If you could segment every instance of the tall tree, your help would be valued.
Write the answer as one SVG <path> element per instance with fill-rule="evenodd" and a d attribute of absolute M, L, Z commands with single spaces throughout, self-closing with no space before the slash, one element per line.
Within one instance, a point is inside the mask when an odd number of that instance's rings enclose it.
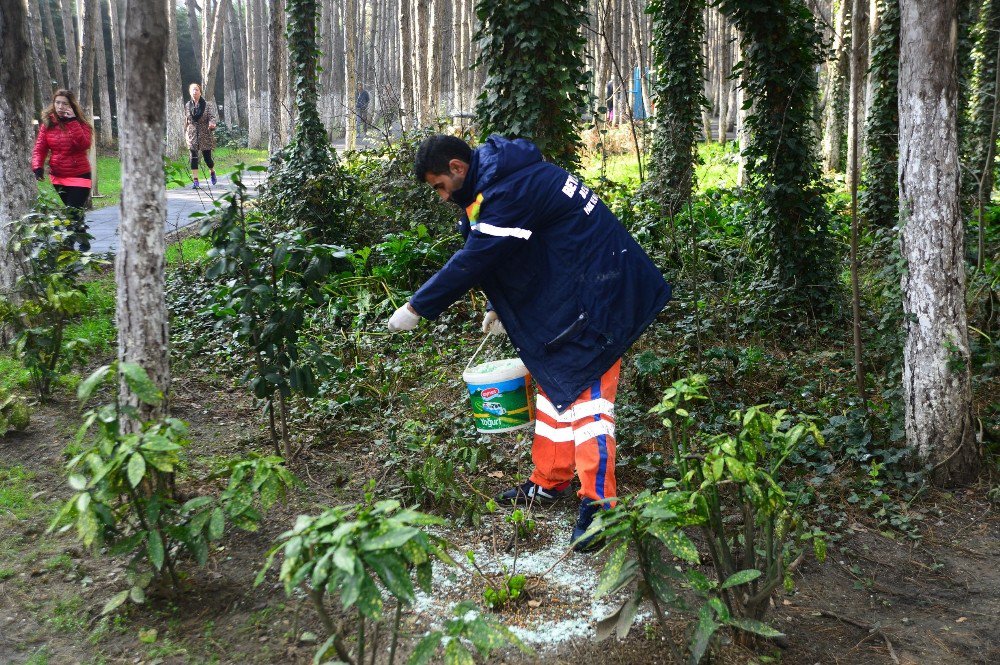
<path fill-rule="evenodd" d="M 169 32 L 167 43 L 167 54 L 165 72 L 165 92 L 166 154 L 172 157 L 185 154 L 186 150 L 184 98 L 184 86 L 181 80 L 178 43 L 177 9 L 176 4 L 177 0 L 167 0 Z"/>
<path fill-rule="evenodd" d="M 829 217 L 816 158 L 816 138 L 813 130 L 814 106 L 818 84 L 815 73 L 820 60 L 819 37 L 811 13 L 802 0 L 778 0 L 761 4 L 732 0 L 723 0 L 718 4 L 741 32 L 741 84 L 751 108 L 745 120 L 748 133 L 745 155 L 756 249 L 766 269 L 764 284 L 784 292 L 787 307 L 808 307 L 814 310 L 827 310 L 834 280 L 833 252 L 829 244 Z"/>
<path fill-rule="evenodd" d="M 0 125 L 3 129 L 0 133 L 0 195 L 0 297 L 12 298 L 21 257 L 9 250 L 10 223 L 28 212 L 36 196 L 36 187 L 31 171 L 31 147 L 34 143 L 31 116 L 33 92 L 31 64 L 25 54 L 30 52 L 26 0 L 4 0 L 0 5 Z M 9 341 L 4 330 L 0 326 L 0 342 L 6 345 Z"/>
<path fill-rule="evenodd" d="M 533 140 L 547 158 L 563 166 L 574 167 L 578 164 L 577 150 L 580 144 L 578 125 L 581 110 L 588 107 L 588 77 L 583 60 L 584 39 L 582 33 L 585 4 L 583 0 L 526 0 L 516 3 L 496 3 L 489 0 L 478 0 L 477 14 L 481 23 L 477 36 L 482 48 L 476 66 L 487 70 L 487 81 L 475 109 L 483 135 L 494 132 L 523 137 Z M 526 88 L 524 81 L 545 82 L 531 89 Z"/>
<path fill-rule="evenodd" d="M 198 5 L 197 0 L 186 0 L 188 27 L 190 34 L 195 67 L 198 72 L 203 72 L 202 43 L 201 28 L 198 21 Z M 203 20 L 208 14 L 202 11 Z"/>
<path fill-rule="evenodd" d="M 98 24 L 97 0 L 80 0 L 79 4 L 80 12 L 79 18 L 80 52 L 80 65 L 78 100 L 87 118 L 93 117 L 94 99 L 94 88 L 95 52 Z"/>
<path fill-rule="evenodd" d="M 74 0 L 59 0 L 60 4 L 62 27 L 64 38 L 67 78 L 70 89 L 79 94 L 80 58 L 73 10 Z M 78 99 L 83 100 L 78 95 Z"/>
<path fill-rule="evenodd" d="M 860 156 L 853 153 L 862 149 L 862 139 L 863 119 L 866 114 L 867 102 L 865 93 L 867 87 L 869 21 L 868 2 L 866 0 L 859 2 L 853 2 L 853 9 L 851 19 L 851 36 L 850 47 L 851 57 L 858 61 L 850 67 L 851 76 L 860 76 L 862 80 L 857 82 L 851 80 L 848 97 L 848 117 L 847 160 L 848 164 L 860 164 Z M 847 179 L 849 184 L 854 175 L 848 168 Z"/>
<path fill-rule="evenodd" d="M 124 73 L 122 59 L 122 44 L 123 34 L 119 9 L 119 0 L 108 0 L 108 5 L 111 34 L 112 61 L 114 74 L 114 84 L 116 107 L 116 116 L 120 119 L 123 105 Z M 120 136 L 120 123 L 118 123 L 118 130 Z"/>
<path fill-rule="evenodd" d="M 823 136 L 821 145 L 823 170 L 827 172 L 838 171 L 841 167 L 841 146 L 843 135 L 845 101 L 844 96 L 848 67 L 848 48 L 850 41 L 847 25 L 847 19 L 849 14 L 850 0 L 834 0 L 833 5 L 834 23 L 832 33 L 832 46 L 831 57 L 827 63 L 823 102 Z"/>
<path fill-rule="evenodd" d="M 268 121 L 269 132 L 268 145 L 268 151 L 272 156 L 277 154 L 284 146 L 282 127 L 283 80 L 284 72 L 281 43 L 282 39 L 282 15 L 284 2 L 276 3 L 269 3 L 268 30 Z"/>
<path fill-rule="evenodd" d="M 860 214 L 868 225 L 893 228 L 898 220 L 899 205 L 898 200 L 899 107 L 898 84 L 899 62 L 899 33 L 900 27 L 899 0 L 878 0 L 876 9 L 879 16 L 878 28 L 872 35 L 872 43 L 869 76 L 873 92 L 866 120 L 867 158 L 862 180 L 864 186 L 859 199 Z"/>
<path fill-rule="evenodd" d="M 61 58 L 53 20 L 51 4 L 48 0 L 41 0 L 39 3 L 41 10 L 45 34 L 47 56 L 50 60 L 50 71 L 53 76 L 53 85 L 56 87 L 67 87 L 65 72 L 62 66 Z"/>
<path fill-rule="evenodd" d="M 49 68 L 44 39 L 42 35 L 42 23 L 38 5 L 43 4 L 46 0 L 42 0 L 35 4 L 28 2 L 28 15 L 29 35 L 31 43 L 31 57 L 34 68 L 36 93 L 43 105 L 47 105 L 52 88 L 53 78 Z"/>
<path fill-rule="evenodd" d="M 118 352 L 118 361 L 138 364 L 144 368 L 155 385 L 165 396 L 169 394 L 170 380 L 168 318 L 165 298 L 164 267 L 166 199 L 163 175 L 165 86 L 164 82 L 169 30 L 167 0 L 126 0 L 124 49 L 125 81 L 121 155 L 122 161 L 122 184 L 120 246 L 116 260 Z M 121 380 L 119 392 L 120 403 L 138 408 L 140 421 L 147 421 L 165 414 L 168 400 L 156 407 L 140 401 L 126 382 Z M 130 419 L 122 425 L 128 431 L 136 431 L 141 424 Z"/>
<path fill-rule="evenodd" d="M 403 130 L 410 129 L 416 126 L 415 115 L 415 98 L 413 84 L 413 63 L 414 57 L 411 33 L 411 3 L 417 0 L 399 0 L 400 58 L 400 119 Z"/>
<path fill-rule="evenodd" d="M 357 3 L 353 0 L 345 0 L 345 17 L 346 55 L 345 61 L 346 73 L 346 89 L 345 100 L 347 104 L 346 115 L 346 129 L 345 142 L 348 150 L 355 150 L 357 123 L 357 116 L 354 103 L 356 95 L 357 80 L 356 51 L 355 47 Z"/>
<path fill-rule="evenodd" d="M 221 60 L 224 26 L 227 17 L 230 4 L 230 0 L 218 0 L 215 8 L 215 12 L 211 14 L 211 21 L 205 20 L 204 52 L 202 74 L 203 81 L 202 85 L 204 98 L 208 104 L 216 105 L 215 92 L 216 78 L 219 64 Z M 202 14 L 206 19 L 210 16 L 207 11 Z"/>
<path fill-rule="evenodd" d="M 899 87 L 900 145 L 900 218 L 904 221 L 900 247 L 907 266 L 902 278 L 905 331 L 903 382 L 907 444 L 932 468 L 931 477 L 937 485 L 956 485 L 974 481 L 980 467 L 972 408 L 970 360 L 965 303 L 965 277 L 963 227 L 960 211 L 957 112 L 957 0 L 901 0 Z"/>
<path fill-rule="evenodd" d="M 697 156 L 696 141 L 701 110 L 707 103 L 704 97 L 701 76 L 703 66 L 701 44 L 704 32 L 703 11 L 705 2 L 697 0 L 651 0 L 648 6 L 654 25 L 652 49 L 657 70 L 666 74 L 657 77 L 654 83 L 656 120 L 650 164 L 652 178 L 656 184 L 652 189 L 666 215 L 674 216 L 690 199 L 694 183 L 694 168 Z"/>
<path fill-rule="evenodd" d="M 95 43 L 95 71 L 96 83 L 95 87 L 100 109 L 100 120 L 97 124 L 98 140 L 102 148 L 109 149 L 114 145 L 110 89 L 109 88 L 106 46 L 104 30 L 104 21 L 102 13 L 103 2 L 95 0 L 96 30 L 94 37 Z"/>

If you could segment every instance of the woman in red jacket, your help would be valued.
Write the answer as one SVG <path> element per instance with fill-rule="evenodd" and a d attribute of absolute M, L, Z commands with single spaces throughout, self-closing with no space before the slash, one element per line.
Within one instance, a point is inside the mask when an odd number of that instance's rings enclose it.
<path fill-rule="evenodd" d="M 52 104 L 43 111 L 33 155 L 32 167 L 37 180 L 43 180 L 45 157 L 51 152 L 49 160 L 49 172 L 52 183 L 69 213 L 73 237 L 69 243 L 77 242 L 81 251 L 89 251 L 90 245 L 83 213 L 91 192 L 91 168 L 88 155 L 92 139 L 93 128 L 83 115 L 80 107 L 71 91 L 60 89 L 54 93 Z"/>

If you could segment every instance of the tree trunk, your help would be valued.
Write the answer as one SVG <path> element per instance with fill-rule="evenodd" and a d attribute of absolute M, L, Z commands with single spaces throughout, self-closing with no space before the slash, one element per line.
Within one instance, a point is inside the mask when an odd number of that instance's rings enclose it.
<path fill-rule="evenodd" d="M 169 157 L 177 157 L 185 154 L 187 146 L 185 134 L 184 87 L 181 81 L 178 46 L 178 34 L 176 0 L 168 0 L 168 12 L 169 32 L 167 44 L 167 52 L 165 76 L 165 96 L 166 152 Z"/>
<path fill-rule="evenodd" d="M 43 107 L 47 105 L 51 96 L 53 78 L 49 70 L 48 60 L 46 56 L 46 51 L 41 29 L 42 25 L 39 8 L 30 1 L 27 2 L 29 35 L 31 46 L 30 52 L 34 67 L 35 81 L 35 94 L 39 97 Z M 46 0 L 40 0 L 42 4 Z"/>
<path fill-rule="evenodd" d="M 123 34 L 119 14 L 119 0 L 108 0 L 112 39 L 111 43 L 114 78 L 116 125 L 120 139 L 121 130 L 120 121 L 124 104 L 124 72 L 122 60 L 122 38 Z"/>
<path fill-rule="evenodd" d="M 195 67 L 199 73 L 203 72 L 202 45 L 201 29 L 199 25 L 197 14 L 197 0 L 186 0 L 188 24 L 188 28 L 190 32 Z M 208 15 L 204 10 L 202 13 L 203 23 Z M 207 0 L 202 1 L 207 3 Z"/>
<path fill-rule="evenodd" d="M 66 75 L 61 63 L 62 61 L 55 30 L 50 3 L 46 0 L 40 0 L 41 14 L 44 25 L 47 55 L 50 60 L 50 71 L 53 77 L 53 81 L 52 85 L 57 88 L 66 86 Z"/>
<path fill-rule="evenodd" d="M 69 87 L 75 94 L 79 92 L 80 59 L 76 34 L 73 10 L 74 0 L 60 0 L 60 6 L 64 39 L 67 76 Z"/>
<path fill-rule="evenodd" d="M 94 70 L 96 33 L 97 23 L 96 0 L 80 0 L 79 4 L 80 12 L 79 22 L 80 30 L 80 72 L 78 77 L 79 87 L 77 93 L 79 102 L 85 115 L 88 119 L 93 118 L 94 98 Z"/>
<path fill-rule="evenodd" d="M 445 0 L 434 0 L 434 6 L 432 15 L 433 25 L 429 26 L 428 61 L 429 61 L 427 91 L 429 102 L 430 114 L 428 120 L 433 122 L 443 113 L 442 104 L 442 80 L 444 75 L 443 66 L 442 41 L 445 35 L 444 12 Z"/>
<path fill-rule="evenodd" d="M 852 17 L 852 31 L 850 43 L 851 56 L 858 59 L 857 69 L 851 71 L 857 73 L 862 77 L 856 86 L 852 80 L 850 87 L 848 104 L 847 151 L 847 164 L 860 163 L 860 156 L 853 155 L 854 151 L 861 150 L 861 143 L 863 139 L 861 135 L 863 119 L 867 109 L 864 98 L 866 88 L 868 64 L 868 31 L 869 27 L 868 2 L 859 2 L 854 5 L 859 14 L 858 18 Z M 847 173 L 846 181 L 849 188 L 851 185 L 852 173 Z M 851 114 L 858 114 L 858 119 L 853 118 Z M 856 29 L 860 34 L 853 34 Z"/>
<path fill-rule="evenodd" d="M 248 0 L 246 7 L 246 22 L 247 44 L 244 74 L 247 88 L 248 120 L 247 126 L 248 136 L 248 148 L 259 148 L 262 144 L 263 125 L 261 115 L 260 82 L 260 73 L 264 71 L 260 57 L 260 44 L 258 36 L 258 29 L 260 21 L 259 0 Z"/>
<path fill-rule="evenodd" d="M 356 40 L 356 14 L 357 8 L 355 0 L 346 0 L 345 4 L 346 68 L 346 89 L 345 100 L 348 105 L 346 119 L 346 129 L 345 142 L 347 150 L 354 150 L 355 146 L 357 126 L 357 117 L 355 103 L 357 93 L 356 54 L 355 48 Z"/>
<path fill-rule="evenodd" d="M 28 21 L 25 4 L 21 0 L 0 3 L 0 125 L 3 129 L 0 133 L 0 195 L 0 295 L 14 299 L 13 288 L 23 266 L 23 257 L 8 250 L 12 222 L 20 218 L 30 210 L 36 195 L 36 187 L 31 170 L 31 155 L 34 138 L 32 127 L 32 104 L 33 94 L 31 66 L 25 54 L 30 52 Z M 0 325 L 0 345 L 6 347 L 10 341 L 8 332 Z"/>
<path fill-rule="evenodd" d="M 203 78 L 203 95 L 207 103 L 210 104 L 219 118 L 215 97 L 215 89 L 218 67 L 221 57 L 224 26 L 231 0 L 219 0 L 210 24 L 206 23 L 205 42 L 207 53 L 204 59 L 202 72 Z"/>
<path fill-rule="evenodd" d="M 721 16 L 721 30 L 719 86 L 719 115 L 718 142 L 723 145 L 727 144 L 728 137 L 729 115 L 729 101 L 732 84 L 730 77 L 732 62 L 732 50 L 731 29 L 727 19 Z"/>
<path fill-rule="evenodd" d="M 235 56 L 234 39 L 229 17 L 219 26 L 222 32 L 221 53 L 221 58 L 223 81 L 223 98 L 225 103 L 224 112 L 219 114 L 227 126 L 238 126 L 238 111 L 239 101 L 235 90 L 236 79 L 234 75 L 236 55 Z"/>
<path fill-rule="evenodd" d="M 843 131 L 843 112 L 842 101 L 845 77 L 849 61 L 846 36 L 848 9 L 850 0 L 835 0 L 839 4 L 836 8 L 833 32 L 833 59 L 827 63 L 827 74 L 824 95 L 824 128 L 822 136 L 822 163 L 824 172 L 834 172 L 840 167 L 841 155 L 841 139 Z"/>
<path fill-rule="evenodd" d="M 97 80 L 96 88 L 100 105 L 100 121 L 96 124 L 99 145 L 106 150 L 113 149 L 114 143 L 111 102 L 111 98 L 109 90 L 107 57 L 105 45 L 104 24 L 102 13 L 102 2 L 95 0 L 96 21 L 95 44 L 95 73 Z"/>
<path fill-rule="evenodd" d="M 120 381 L 119 396 L 121 404 L 138 407 L 140 422 L 160 417 L 167 413 L 170 383 L 168 318 L 164 285 L 164 231 L 166 208 L 163 162 L 164 110 L 165 106 L 164 65 L 167 57 L 168 23 L 167 0 L 127 0 L 125 11 L 125 97 L 128 101 L 124 109 L 122 127 L 122 184 L 120 246 L 116 259 L 118 352 L 119 363 L 135 363 L 144 368 L 153 382 L 164 393 L 164 401 L 156 407 L 142 403 L 124 381 Z M 122 428 L 127 432 L 138 431 L 142 423 L 127 419 Z"/>
<path fill-rule="evenodd" d="M 411 0 L 400 0 L 399 5 L 400 55 L 400 107 L 400 122 L 404 130 L 411 129 L 416 126 L 414 115 L 413 62 L 414 57 L 410 23 L 411 13 Z"/>
<path fill-rule="evenodd" d="M 276 154 L 285 146 L 282 137 L 282 111 L 281 107 L 283 102 L 282 85 L 283 70 L 281 52 L 281 41 L 283 37 L 281 26 L 282 3 L 269 5 L 268 42 L 269 57 L 268 64 L 268 106 L 269 130 L 268 149 L 271 156 Z"/>
<path fill-rule="evenodd" d="M 234 123 L 243 128 L 248 127 L 248 99 L 247 78 L 245 74 L 246 66 L 246 52 L 247 46 L 244 33 L 241 29 L 241 23 L 240 18 L 243 14 L 242 2 L 238 2 L 229 13 L 229 18 L 227 22 L 227 32 L 231 37 L 234 85 L 234 99 L 236 107 L 232 116 Z"/>
<path fill-rule="evenodd" d="M 972 483 L 979 469 L 979 455 L 975 438 L 965 300 L 965 277 L 963 231 L 959 201 L 959 171 L 957 137 L 957 0 L 902 0 L 901 5 L 901 38 L 899 84 L 900 150 L 900 216 L 903 223 L 901 253 L 908 266 L 902 277 L 904 319 L 907 336 L 904 348 L 903 382 L 907 444 L 933 469 L 931 475 L 934 484 L 946 486 Z"/>
<path fill-rule="evenodd" d="M 416 3 L 415 42 L 415 46 L 417 55 L 415 59 L 415 79 L 414 86 L 415 100 L 419 100 L 418 107 L 418 127 L 426 127 L 431 121 L 431 102 L 428 88 L 429 76 L 429 55 L 430 0 L 412 0 Z"/>

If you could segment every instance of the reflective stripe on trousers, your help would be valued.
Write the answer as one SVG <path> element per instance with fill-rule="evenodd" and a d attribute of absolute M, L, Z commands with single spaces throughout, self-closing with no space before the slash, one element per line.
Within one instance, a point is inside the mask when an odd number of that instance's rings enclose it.
<path fill-rule="evenodd" d="M 578 495 L 596 500 L 617 496 L 615 473 L 615 434 L 614 403 L 619 379 L 620 359 L 579 396 L 570 408 L 560 415 L 539 385 L 536 403 L 536 422 L 532 450 L 532 458 L 535 468 L 530 480 L 546 489 L 572 479 L 575 471 L 582 485 Z"/>

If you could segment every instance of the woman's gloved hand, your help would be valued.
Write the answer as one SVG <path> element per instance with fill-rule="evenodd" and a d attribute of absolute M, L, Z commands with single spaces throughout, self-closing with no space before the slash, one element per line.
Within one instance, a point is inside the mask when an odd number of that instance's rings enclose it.
<path fill-rule="evenodd" d="M 414 329 L 418 324 L 420 317 L 407 302 L 398 308 L 390 318 L 388 322 L 388 329 L 393 332 L 406 331 Z"/>
<path fill-rule="evenodd" d="M 42 181 L 44 176 L 44 169 L 42 168 L 41 168 L 32 169 L 37 181 Z"/>
<path fill-rule="evenodd" d="M 506 334 L 505 328 L 499 318 L 495 311 L 491 310 L 485 313 L 482 323 L 482 331 L 487 334 L 498 335 Z"/>

